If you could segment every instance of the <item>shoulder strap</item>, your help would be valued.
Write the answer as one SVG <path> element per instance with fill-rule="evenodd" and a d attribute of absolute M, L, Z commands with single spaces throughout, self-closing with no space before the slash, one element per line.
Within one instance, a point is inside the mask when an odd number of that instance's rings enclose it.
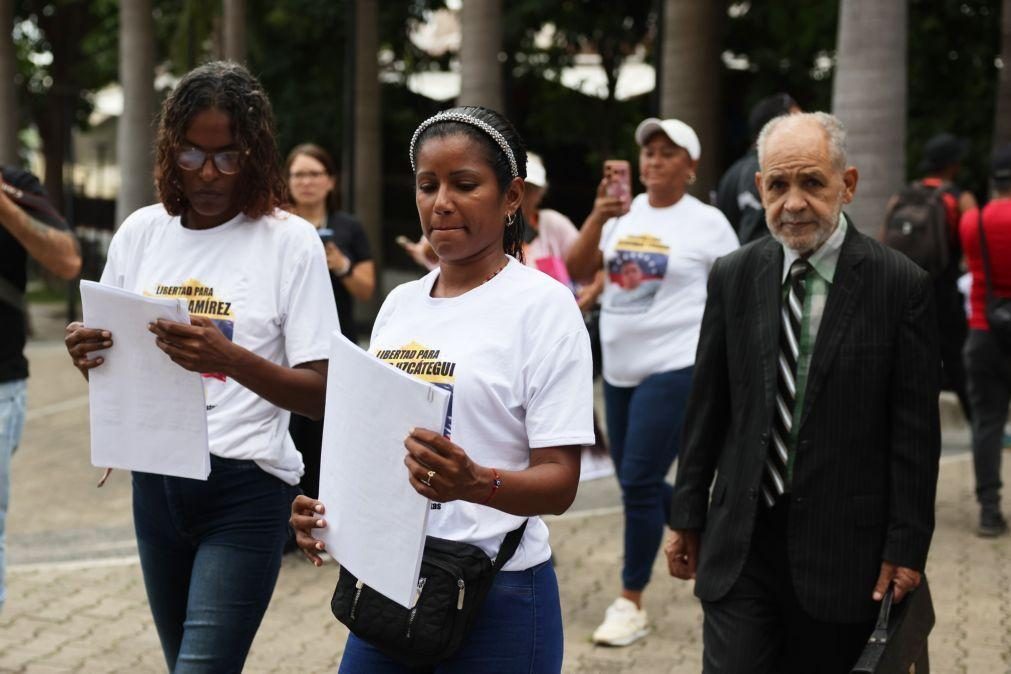
<path fill-rule="evenodd" d="M 493 563 L 493 567 L 496 573 L 501 570 L 504 566 L 512 557 L 517 549 L 522 538 L 529 520 L 525 520 L 521 526 L 507 534 Z"/>
<path fill-rule="evenodd" d="M 986 298 L 988 304 L 992 300 L 993 296 L 992 276 L 991 263 L 989 255 L 983 223 L 983 209 L 980 205 L 978 208 L 978 220 L 979 240 L 983 263 L 985 284 L 986 286 Z"/>

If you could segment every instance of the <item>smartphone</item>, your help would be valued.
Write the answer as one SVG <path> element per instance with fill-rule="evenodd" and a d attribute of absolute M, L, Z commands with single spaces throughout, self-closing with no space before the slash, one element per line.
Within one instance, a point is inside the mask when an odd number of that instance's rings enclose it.
<path fill-rule="evenodd" d="M 630 164 L 627 160 L 609 159 L 604 162 L 603 170 L 606 183 L 606 195 L 621 198 L 623 208 L 622 213 L 627 213 L 630 207 L 632 197 L 631 192 L 631 173 Z"/>
<path fill-rule="evenodd" d="M 335 242 L 335 234 L 334 230 L 330 228 L 325 227 L 317 230 L 320 237 L 324 244 L 328 242 Z"/>

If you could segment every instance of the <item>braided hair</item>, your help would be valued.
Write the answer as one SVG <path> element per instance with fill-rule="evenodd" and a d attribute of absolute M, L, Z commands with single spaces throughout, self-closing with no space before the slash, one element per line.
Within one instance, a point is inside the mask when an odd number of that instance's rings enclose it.
<path fill-rule="evenodd" d="M 416 162 L 421 147 L 428 139 L 463 135 L 477 143 L 486 161 L 493 171 L 500 191 L 504 193 L 513 179 L 512 167 L 506 154 L 496 141 L 479 127 L 463 122 L 446 120 L 432 124 L 419 133 L 413 148 L 412 164 Z M 501 114 L 493 110 L 479 106 L 459 106 L 444 112 L 465 115 L 485 123 L 500 133 L 507 143 L 514 156 L 519 177 L 526 178 L 526 146 L 513 125 Z M 518 208 L 511 223 L 507 219 L 503 237 L 504 252 L 523 262 L 523 234 L 527 226 L 522 210 Z"/>
<path fill-rule="evenodd" d="M 159 199 L 170 215 L 180 215 L 189 207 L 176 161 L 177 153 L 185 144 L 185 133 L 196 115 L 207 110 L 215 109 L 227 114 L 231 121 L 231 130 L 242 156 L 241 179 L 236 185 L 236 198 L 246 216 L 253 219 L 266 215 L 287 201 L 287 186 L 283 177 L 274 133 L 274 119 L 270 102 L 260 83 L 242 66 L 234 62 L 217 61 L 204 64 L 187 73 L 165 100 L 161 111 L 156 140 L 155 185 Z"/>

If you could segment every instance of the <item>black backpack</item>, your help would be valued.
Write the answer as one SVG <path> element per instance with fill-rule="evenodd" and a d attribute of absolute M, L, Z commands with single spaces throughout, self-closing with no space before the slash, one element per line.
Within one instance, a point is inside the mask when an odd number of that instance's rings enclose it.
<path fill-rule="evenodd" d="M 948 231 L 947 214 L 943 198 L 946 191 L 944 186 L 930 187 L 916 180 L 890 199 L 880 239 L 884 244 L 903 253 L 919 266 L 935 277 L 947 269 L 951 256 Z"/>

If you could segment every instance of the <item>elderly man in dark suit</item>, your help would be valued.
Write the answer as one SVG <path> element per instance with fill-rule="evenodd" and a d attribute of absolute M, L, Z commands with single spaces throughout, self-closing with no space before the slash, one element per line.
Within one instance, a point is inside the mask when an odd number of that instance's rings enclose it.
<path fill-rule="evenodd" d="M 695 592 L 704 605 L 704 672 L 848 672 L 870 635 L 881 597 L 893 582 L 897 601 L 919 585 L 932 534 L 940 439 L 937 401 L 939 365 L 937 330 L 929 276 L 906 258 L 859 233 L 841 209 L 856 193 L 858 170 L 847 165 L 844 127 L 825 112 L 779 117 L 764 127 L 758 142 L 761 171 L 756 176 L 771 236 L 718 260 L 711 273 L 670 518 L 672 533 L 666 549 L 671 575 L 696 580 Z"/>

